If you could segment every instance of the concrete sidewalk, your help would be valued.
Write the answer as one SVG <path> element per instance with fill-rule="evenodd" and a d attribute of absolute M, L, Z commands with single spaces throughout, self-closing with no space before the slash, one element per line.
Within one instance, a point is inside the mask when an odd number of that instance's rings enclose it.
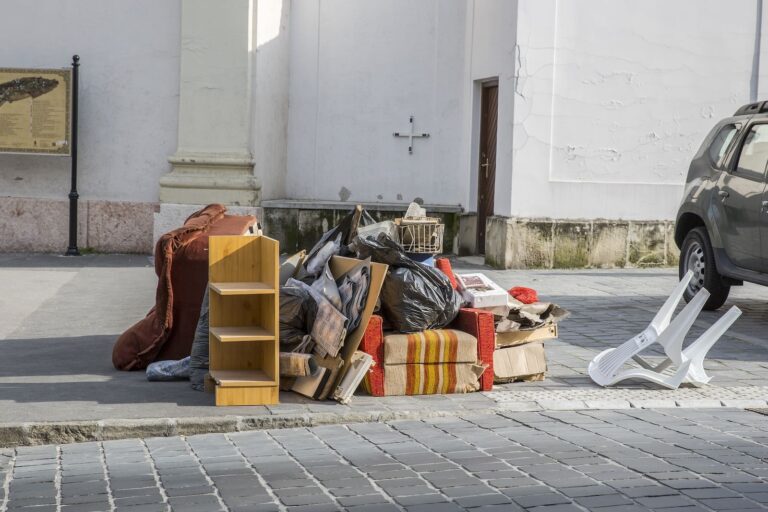
<path fill-rule="evenodd" d="M 562 326 L 560 339 L 548 343 L 549 373 L 545 382 L 499 385 L 492 392 L 463 395 L 377 398 L 356 395 L 349 407 L 332 402 L 314 402 L 290 393 L 282 393 L 280 406 L 216 408 L 211 395 L 193 391 L 186 382 L 149 383 L 142 372 L 117 372 L 111 365 L 111 347 L 120 333 L 145 315 L 154 302 L 156 278 L 147 256 L 90 255 L 72 259 L 51 255 L 0 255 L 0 279 L 3 289 L 0 306 L 0 445 L 120 438 L 129 435 L 163 435 L 359 421 L 433 417 L 475 411 L 537 410 L 648 407 L 765 407 L 768 394 L 768 330 L 768 289 L 750 285 L 735 289 L 730 301 L 743 309 L 745 314 L 715 347 L 706 366 L 714 379 L 710 387 L 666 391 L 639 384 L 607 391 L 594 385 L 585 374 L 588 361 L 599 351 L 618 344 L 643 329 L 676 281 L 675 270 L 497 271 L 481 268 L 503 286 L 522 285 L 536 288 L 543 299 L 557 302 L 574 313 Z M 703 331 L 720 313 L 705 313 L 695 327 L 696 333 Z M 480 268 L 461 261 L 459 267 Z"/>

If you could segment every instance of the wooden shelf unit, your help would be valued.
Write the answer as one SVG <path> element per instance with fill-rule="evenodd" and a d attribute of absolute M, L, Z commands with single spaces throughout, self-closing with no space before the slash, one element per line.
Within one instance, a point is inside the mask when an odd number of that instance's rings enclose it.
<path fill-rule="evenodd" d="M 277 241 L 263 236 L 215 236 L 209 238 L 209 320 L 210 376 L 215 385 L 216 405 L 271 405 L 279 402 L 279 246 Z"/>

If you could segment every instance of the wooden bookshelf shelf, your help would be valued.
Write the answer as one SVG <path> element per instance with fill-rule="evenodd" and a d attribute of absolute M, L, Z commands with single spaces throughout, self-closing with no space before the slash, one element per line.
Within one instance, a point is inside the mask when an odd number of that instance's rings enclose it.
<path fill-rule="evenodd" d="M 272 333 L 261 327 L 255 326 L 248 326 L 246 327 L 212 327 L 209 332 L 221 342 L 234 342 L 257 341 L 274 341 L 276 336 Z"/>
<path fill-rule="evenodd" d="M 255 387 L 274 386 L 278 384 L 261 370 L 212 370 L 211 376 L 218 386 L 225 387 Z"/>
<path fill-rule="evenodd" d="M 275 289 L 266 283 L 258 282 L 211 282 L 210 285 L 211 290 L 221 295 L 243 295 L 266 294 L 275 294 Z"/>

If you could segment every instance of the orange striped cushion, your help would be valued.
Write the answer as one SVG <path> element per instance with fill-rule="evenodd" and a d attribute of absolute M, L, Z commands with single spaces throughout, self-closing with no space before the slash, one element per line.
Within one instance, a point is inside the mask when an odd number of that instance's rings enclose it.
<path fill-rule="evenodd" d="M 444 363 L 440 364 L 406 364 L 388 365 L 385 370 L 384 383 L 384 394 L 390 396 L 403 395 L 438 394 L 464 393 L 476 391 L 480 388 L 479 378 L 484 370 L 483 366 L 470 363 Z"/>
<path fill-rule="evenodd" d="M 397 364 L 427 364 L 450 363 L 476 363 L 478 358 L 477 347 L 477 340 L 474 336 L 461 331 L 445 329 L 441 330 L 431 330 L 409 334 L 392 334 L 384 336 L 384 365 Z"/>

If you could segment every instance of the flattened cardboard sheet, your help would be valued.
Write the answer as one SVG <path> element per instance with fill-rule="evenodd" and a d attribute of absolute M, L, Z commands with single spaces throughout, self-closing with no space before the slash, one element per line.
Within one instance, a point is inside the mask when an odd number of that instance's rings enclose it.
<path fill-rule="evenodd" d="M 510 382 L 516 380 L 521 380 L 525 377 L 545 373 L 547 368 L 543 342 L 534 342 L 526 344 L 494 350 L 494 382 Z"/>
<path fill-rule="evenodd" d="M 558 328 L 556 324 L 550 324 L 534 329 L 513 331 L 500 333 L 496 333 L 496 347 L 499 348 L 517 346 L 536 341 L 542 341 L 558 337 Z"/>

